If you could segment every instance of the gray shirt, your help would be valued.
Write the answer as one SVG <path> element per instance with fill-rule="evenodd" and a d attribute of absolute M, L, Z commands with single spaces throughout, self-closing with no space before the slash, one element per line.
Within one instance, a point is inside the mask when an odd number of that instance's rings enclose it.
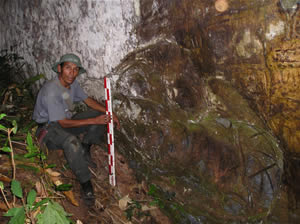
<path fill-rule="evenodd" d="M 33 119 L 38 123 L 42 123 L 56 121 L 65 119 L 69 119 L 72 117 L 73 103 L 75 102 L 79 102 L 84 100 L 88 97 L 79 84 L 76 80 L 71 84 L 70 89 L 68 89 L 62 86 L 57 76 L 52 80 L 45 83 L 38 93 L 38 95 L 33 114 Z"/>

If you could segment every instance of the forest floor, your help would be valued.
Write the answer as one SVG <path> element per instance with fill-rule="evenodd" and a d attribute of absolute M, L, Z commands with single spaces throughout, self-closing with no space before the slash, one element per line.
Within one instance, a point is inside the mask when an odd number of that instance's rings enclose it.
<path fill-rule="evenodd" d="M 169 219 L 160 211 L 158 207 L 152 205 L 153 199 L 148 194 L 148 187 L 144 182 L 138 183 L 135 178 L 133 170 L 130 169 L 122 155 L 116 153 L 116 186 L 112 187 L 109 183 L 108 174 L 108 155 L 106 151 L 98 146 L 94 145 L 91 151 L 93 160 L 97 164 L 97 168 L 90 168 L 93 175 L 92 181 L 94 188 L 96 198 L 94 206 L 87 207 L 81 197 L 81 188 L 79 183 L 76 179 L 71 170 L 67 168 L 67 163 L 64 157 L 62 150 L 55 150 L 48 152 L 46 163 L 57 165 L 53 168 L 49 169 L 43 169 L 35 162 L 30 162 L 23 160 L 15 159 L 16 171 L 16 180 L 20 180 L 25 196 L 33 188 L 37 193 L 37 200 L 43 198 L 47 197 L 59 203 L 70 216 L 69 218 L 76 224 L 84 223 L 82 224 L 131 223 L 170 223 Z M 11 158 L 6 154 L 2 153 L 0 156 L 0 181 L 4 181 L 5 194 L 9 201 L 14 200 L 9 190 L 12 174 L 12 167 Z M 58 180 L 64 184 L 72 184 L 72 189 L 66 194 L 62 191 L 56 191 L 53 183 Z M 0 199 L 0 223 L 8 223 L 11 217 L 4 217 L 3 214 L 7 212 L 8 208 L 4 201 Z M 19 156 L 26 153 L 25 145 L 15 143 L 14 153 Z M 22 205 L 21 199 L 17 199 L 15 205 L 17 207 Z"/>

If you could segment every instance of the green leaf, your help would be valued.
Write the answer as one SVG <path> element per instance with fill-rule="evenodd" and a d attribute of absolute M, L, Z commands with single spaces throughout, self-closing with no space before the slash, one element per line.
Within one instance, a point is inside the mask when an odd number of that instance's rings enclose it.
<path fill-rule="evenodd" d="M 136 201 L 134 201 L 135 204 L 137 209 L 141 209 L 142 207 L 140 203 Z"/>
<path fill-rule="evenodd" d="M 14 195 L 20 198 L 23 198 L 22 188 L 21 187 L 20 182 L 16 180 L 12 180 L 11 185 L 11 190 Z"/>
<path fill-rule="evenodd" d="M 158 201 L 156 200 L 149 202 L 149 205 L 152 206 L 157 206 L 158 205 Z"/>
<path fill-rule="evenodd" d="M 6 152 L 12 152 L 12 151 L 10 147 L 4 146 L 6 147 L 1 148 L 0 150 Z"/>
<path fill-rule="evenodd" d="M 62 185 L 58 185 L 56 188 L 56 191 L 67 191 L 71 190 L 72 186 L 72 184 L 60 184 Z"/>
<path fill-rule="evenodd" d="M 52 223 L 59 224 L 70 224 L 70 220 L 66 217 L 70 215 L 65 212 L 65 211 L 59 204 L 55 202 L 49 201 L 49 203 L 46 208 L 44 212 L 44 213 L 38 215 L 37 218 L 37 224 L 54 224 Z"/>
<path fill-rule="evenodd" d="M 41 152 L 40 155 L 41 160 L 46 160 L 47 158 L 47 157 L 44 152 Z"/>
<path fill-rule="evenodd" d="M 18 163 L 17 168 L 23 168 L 21 169 L 33 171 L 37 173 L 40 171 L 38 167 L 36 167 L 28 165 L 23 164 L 19 164 Z"/>
<path fill-rule="evenodd" d="M 32 206 L 35 201 L 36 197 L 36 191 L 32 189 L 28 194 L 27 199 L 27 204 L 31 206 Z"/>
<path fill-rule="evenodd" d="M 0 124 L 0 130 L 8 131 L 6 130 L 8 129 L 4 126 Z"/>
<path fill-rule="evenodd" d="M 12 131 L 15 135 L 17 132 L 17 127 L 14 127 L 12 130 Z"/>
<path fill-rule="evenodd" d="M 33 143 L 32 137 L 29 131 L 27 134 L 26 140 L 27 146 L 28 147 L 26 147 L 28 151 L 28 154 L 25 155 L 26 158 L 34 157 L 34 156 L 38 155 L 38 149 Z"/>
<path fill-rule="evenodd" d="M 27 135 L 26 141 L 28 146 L 31 147 L 33 146 L 33 143 L 31 134 L 28 132 Z"/>
<path fill-rule="evenodd" d="M 50 164 L 44 169 L 50 168 L 54 168 L 58 166 L 55 164 Z"/>
<path fill-rule="evenodd" d="M 10 217 L 15 216 L 18 212 L 20 208 L 15 207 L 10 209 L 2 216 Z"/>
<path fill-rule="evenodd" d="M 51 200 L 48 198 L 46 198 L 41 201 L 35 204 L 32 210 L 34 210 L 39 207 L 49 202 Z"/>
<path fill-rule="evenodd" d="M 40 154 L 36 152 L 30 152 L 32 153 L 28 153 L 23 156 L 26 158 L 30 158 L 35 157 Z"/>
<path fill-rule="evenodd" d="M 4 118 L 6 115 L 7 114 L 2 114 L 4 113 L 0 114 L 0 120 Z"/>
<path fill-rule="evenodd" d="M 0 189 L 3 190 L 4 189 L 4 185 L 2 181 L 0 181 Z"/>
<path fill-rule="evenodd" d="M 157 189 L 157 187 L 153 184 L 151 184 L 149 188 L 148 195 L 152 195 L 152 196 L 156 193 Z"/>
<path fill-rule="evenodd" d="M 17 127 L 17 123 L 16 120 L 13 120 L 12 123 L 13 125 L 13 129 L 12 130 L 14 134 L 16 134 L 18 126 Z"/>
<path fill-rule="evenodd" d="M 160 199 L 156 198 L 155 197 L 154 201 L 150 202 L 149 205 L 152 206 L 157 206 L 162 209 L 165 207 L 164 204 Z"/>
<path fill-rule="evenodd" d="M 125 210 L 127 220 L 131 221 L 132 219 L 134 208 L 133 207 L 129 207 L 129 208 Z"/>
<path fill-rule="evenodd" d="M 18 215 L 19 212 L 25 209 L 22 207 L 15 207 L 10 209 L 2 216 L 11 217 Z"/>
<path fill-rule="evenodd" d="M 34 147 L 31 134 L 28 132 L 27 135 L 26 140 L 28 152 L 31 153 L 35 152 L 34 149 L 36 147 Z"/>
<path fill-rule="evenodd" d="M 24 207 L 20 207 L 16 208 L 13 208 L 8 211 L 8 212 L 3 215 L 4 216 L 8 216 L 12 217 L 8 223 L 9 224 L 24 224 L 25 222 L 25 212 Z"/>

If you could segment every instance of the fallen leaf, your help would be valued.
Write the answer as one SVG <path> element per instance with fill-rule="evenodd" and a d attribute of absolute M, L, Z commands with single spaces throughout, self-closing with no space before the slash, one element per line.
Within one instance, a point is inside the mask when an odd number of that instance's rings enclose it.
<path fill-rule="evenodd" d="M 8 211 L 8 209 L 7 205 L 1 202 L 0 203 L 0 209 L 6 211 Z"/>
<path fill-rule="evenodd" d="M 8 177 L 2 174 L 0 174 L 0 181 L 9 182 L 7 183 L 11 182 L 11 179 Z"/>
<path fill-rule="evenodd" d="M 47 192 L 46 192 L 44 187 L 43 186 L 39 180 L 37 183 L 36 181 L 35 188 L 36 186 L 37 195 L 38 195 L 43 198 L 46 198 L 47 196 Z"/>
<path fill-rule="evenodd" d="M 3 99 L 2 105 L 5 105 L 8 100 L 10 93 L 11 92 L 6 92 L 4 96 L 4 101 Z"/>
<path fill-rule="evenodd" d="M 129 198 L 129 195 L 127 195 L 125 196 L 119 200 L 119 207 L 121 210 L 125 210 L 127 209 L 127 205 L 133 201 Z"/>
<path fill-rule="evenodd" d="M 57 177 L 61 175 L 59 172 L 54 171 L 50 168 L 46 169 L 46 171 L 49 175 L 53 177 Z"/>
<path fill-rule="evenodd" d="M 23 94 L 22 94 L 20 89 L 19 88 L 15 88 L 16 91 L 18 96 L 23 96 Z"/>
<path fill-rule="evenodd" d="M 34 218 L 40 213 L 41 209 L 39 206 L 33 213 L 32 215 Z"/>
<path fill-rule="evenodd" d="M 74 195 L 72 191 L 63 191 L 63 194 L 69 199 L 72 204 L 78 207 L 79 205 L 78 201 L 76 200 Z"/>
<path fill-rule="evenodd" d="M 13 89 L 17 87 L 16 83 L 14 83 L 10 85 L 9 84 L 8 89 Z"/>
<path fill-rule="evenodd" d="M 79 204 L 77 200 L 76 200 L 74 195 L 72 191 L 71 190 L 69 191 L 63 191 L 63 193 L 70 201 L 73 205 L 78 206 L 79 206 Z M 56 186 L 58 186 L 62 184 L 64 183 L 62 181 L 57 178 L 59 177 L 51 176 L 50 177 L 51 179 Z"/>
<path fill-rule="evenodd" d="M 155 206 L 142 205 L 142 206 L 141 210 L 144 211 L 154 210 L 158 208 Z"/>
<path fill-rule="evenodd" d="M 56 186 L 62 185 L 63 183 L 59 180 L 55 180 L 54 183 Z"/>
<path fill-rule="evenodd" d="M 12 166 L 11 163 L 11 161 L 8 161 L 1 164 L 1 170 L 10 170 Z"/>

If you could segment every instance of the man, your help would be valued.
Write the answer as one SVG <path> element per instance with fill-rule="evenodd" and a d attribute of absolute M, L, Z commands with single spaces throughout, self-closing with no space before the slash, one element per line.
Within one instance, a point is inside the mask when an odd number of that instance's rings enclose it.
<path fill-rule="evenodd" d="M 81 63 L 79 57 L 73 54 L 65 54 L 60 59 L 52 68 L 59 75 L 52 80 L 45 83 L 39 92 L 33 114 L 33 118 L 39 125 L 37 132 L 39 141 L 45 143 L 49 149 L 63 149 L 65 157 L 71 169 L 79 181 L 83 191 L 83 197 L 88 205 L 94 204 L 94 194 L 91 182 L 91 174 L 88 166 L 96 166 L 91 159 L 90 154 L 90 146 L 93 144 L 99 144 L 105 132 L 105 125 L 111 120 L 111 116 L 105 115 L 105 107 L 86 95 L 86 94 L 75 79 L 78 75 L 86 72 Z M 83 112 L 73 115 L 74 102 L 84 101 L 92 110 Z M 118 118 L 113 114 L 112 118 L 118 129 L 120 128 L 120 124 Z M 84 136 L 82 142 L 77 136 L 84 132 Z"/>

